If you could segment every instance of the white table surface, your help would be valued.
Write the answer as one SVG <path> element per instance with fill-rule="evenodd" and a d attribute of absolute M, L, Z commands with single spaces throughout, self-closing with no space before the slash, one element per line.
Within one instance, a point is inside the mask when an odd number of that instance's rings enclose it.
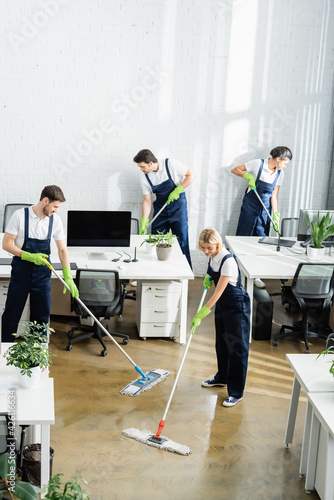
<path fill-rule="evenodd" d="M 18 385 L 18 381 L 16 373 L 16 368 L 12 366 L 6 366 L 6 361 L 3 355 L 11 344 L 9 343 L 1 343 L 0 370 L 0 378 L 11 377 L 11 389 L 15 389 L 15 419 L 16 425 L 41 425 L 41 485 L 47 485 L 49 478 L 49 468 L 50 462 L 49 458 L 50 438 L 50 425 L 55 424 L 54 393 L 53 378 L 49 378 L 47 369 L 42 373 L 38 387 L 30 389 L 22 388 Z M 9 412 L 8 404 L 9 400 L 7 393 L 0 395 L 0 411 Z"/>

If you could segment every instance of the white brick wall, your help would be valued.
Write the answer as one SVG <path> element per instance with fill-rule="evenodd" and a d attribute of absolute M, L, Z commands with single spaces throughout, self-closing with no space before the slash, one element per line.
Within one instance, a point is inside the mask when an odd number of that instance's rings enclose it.
<path fill-rule="evenodd" d="M 196 170 L 197 180 L 187 191 L 190 215 L 190 241 L 195 270 L 199 275 L 205 273 L 206 263 L 197 249 L 197 235 L 206 226 L 216 227 L 223 235 L 235 233 L 245 182 L 230 173 L 230 168 L 250 159 L 268 155 L 271 148 L 277 145 L 288 145 L 295 154 L 280 192 L 280 208 L 282 216 L 296 216 L 300 207 L 324 207 L 329 183 L 333 141 L 332 112 L 334 47 L 333 21 L 333 4 L 327 0 L 273 0 L 266 2 L 254 0 L 42 0 L 4 0 L 0 3 L 1 117 L 0 132 L 1 204 L 17 201 L 35 202 L 45 184 L 56 183 L 63 188 L 67 201 L 60 213 L 65 224 L 67 209 L 129 209 L 140 218 L 141 197 L 137 168 L 132 159 L 139 149 L 146 147 L 161 155 L 177 158 Z"/>

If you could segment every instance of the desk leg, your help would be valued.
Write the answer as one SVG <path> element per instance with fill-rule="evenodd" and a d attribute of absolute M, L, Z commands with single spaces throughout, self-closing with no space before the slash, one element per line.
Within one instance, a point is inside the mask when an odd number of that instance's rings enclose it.
<path fill-rule="evenodd" d="M 50 445 L 50 426 L 46 424 L 47 425 L 41 425 L 41 488 L 47 485 L 50 477 L 50 451 L 49 453 Z M 41 498 L 44 498 L 45 494 L 41 494 Z"/>
<path fill-rule="evenodd" d="M 300 385 L 295 375 L 292 390 L 290 404 L 288 418 L 284 442 L 287 449 L 292 442 L 295 424 L 298 405 L 300 392 Z"/>
<path fill-rule="evenodd" d="M 253 308 L 253 296 L 254 280 L 251 278 L 247 277 L 247 280 L 246 285 L 247 285 L 246 289 L 249 295 L 250 299 L 250 332 L 249 341 L 251 344 L 252 338 L 252 328 Z"/>
<path fill-rule="evenodd" d="M 181 293 L 180 316 L 180 335 L 179 339 L 181 345 L 186 343 L 186 338 L 187 316 L 187 312 L 188 290 L 188 281 L 188 279 L 181 280 Z"/>
<path fill-rule="evenodd" d="M 304 477 L 306 473 L 307 464 L 307 460 L 309 447 L 310 434 L 312 414 L 312 405 L 308 400 L 307 405 L 305 419 L 303 438 L 301 456 L 300 467 L 299 472 L 300 476 Z"/>
<path fill-rule="evenodd" d="M 324 499 L 325 500 L 332 500 L 334 497 L 334 479 L 333 474 L 334 452 L 334 439 L 332 435 L 328 432 L 327 443 L 327 453 L 325 471 Z"/>
<path fill-rule="evenodd" d="M 305 484 L 305 490 L 308 491 L 314 490 L 315 484 L 315 478 L 316 464 L 318 452 L 319 436 L 320 427 L 320 423 L 314 411 L 312 411 L 310 438 L 308 454 L 306 473 Z"/>

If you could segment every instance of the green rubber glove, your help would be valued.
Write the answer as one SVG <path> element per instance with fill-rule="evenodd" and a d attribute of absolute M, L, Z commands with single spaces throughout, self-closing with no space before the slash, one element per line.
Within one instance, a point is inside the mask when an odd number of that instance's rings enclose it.
<path fill-rule="evenodd" d="M 253 176 L 250 174 L 246 172 L 243 176 L 248 182 L 249 188 L 253 190 L 254 189 L 256 189 L 255 181 Z"/>
<path fill-rule="evenodd" d="M 50 264 L 43 259 L 48 259 L 48 255 L 43 253 L 31 253 L 24 251 L 22 251 L 21 258 L 22 260 L 30 262 L 35 264 L 36 265 L 47 265 Z"/>
<path fill-rule="evenodd" d="M 71 267 L 64 267 L 62 271 L 65 283 L 67 284 L 70 289 L 70 290 L 72 297 L 77 298 L 79 297 L 79 292 L 74 282 L 70 268 Z M 64 285 L 63 294 L 65 294 L 67 290 L 67 289 Z"/>
<path fill-rule="evenodd" d="M 191 328 L 193 328 L 193 334 L 195 330 L 201 323 L 201 320 L 211 313 L 211 309 L 210 309 L 205 305 L 204 305 L 193 318 L 191 324 Z"/>
<path fill-rule="evenodd" d="M 212 285 L 212 280 L 211 276 L 207 274 L 204 279 L 203 284 L 204 288 L 208 290 Z"/>
<path fill-rule="evenodd" d="M 273 220 L 274 222 L 273 227 L 276 233 L 279 233 L 279 227 L 280 217 L 280 213 L 278 212 L 274 212 L 273 215 Z"/>
<path fill-rule="evenodd" d="M 147 230 L 146 229 L 149 223 L 149 218 L 145 217 L 142 217 L 140 223 L 140 228 L 139 233 L 140 235 L 144 235 L 147 234 Z"/>
<path fill-rule="evenodd" d="M 181 193 L 184 192 L 184 189 L 181 184 L 177 186 L 169 195 L 166 203 L 167 205 L 172 202 L 178 199 Z"/>

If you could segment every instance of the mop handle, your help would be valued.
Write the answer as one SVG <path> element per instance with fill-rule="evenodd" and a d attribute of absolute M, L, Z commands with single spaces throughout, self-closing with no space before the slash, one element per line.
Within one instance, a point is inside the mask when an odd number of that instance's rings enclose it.
<path fill-rule="evenodd" d="M 92 318 L 95 322 L 114 343 L 122 352 L 132 364 L 139 373 L 145 378 L 146 378 L 144 373 L 142 371 L 128 355 L 122 348 L 118 343 L 110 334 L 108 331 L 101 323 L 93 314 L 89 309 L 82 301 L 79 297 L 76 297 L 77 302 L 79 303 Z M 67 284 L 56 271 L 50 263 L 44 258 L 44 260 L 48 263 L 46 264 L 49 268 L 62 283 L 69 291 L 71 294 L 71 290 Z"/>
<path fill-rule="evenodd" d="M 195 328 L 194 326 L 191 330 L 187 344 L 177 373 L 171 393 L 168 400 L 164 414 L 161 421 L 159 425 L 159 429 L 155 437 L 159 438 L 166 419 L 167 414 L 177 385 L 186 356 L 189 348 L 190 344 Z M 197 313 L 202 307 L 206 295 L 207 289 L 205 288 L 203 292 Z"/>
<path fill-rule="evenodd" d="M 146 229 L 154 222 L 165 208 L 167 205 L 167 203 L 165 203 L 155 216 L 154 216 L 147 226 Z"/>
<path fill-rule="evenodd" d="M 267 214 L 269 218 L 273 225 L 274 226 L 275 224 L 272 217 L 271 216 L 269 212 L 265 206 L 261 198 L 256 189 L 255 187 L 253 190 L 258 198 L 260 202 Z M 278 234 L 280 236 L 281 236 L 279 231 Z"/>

